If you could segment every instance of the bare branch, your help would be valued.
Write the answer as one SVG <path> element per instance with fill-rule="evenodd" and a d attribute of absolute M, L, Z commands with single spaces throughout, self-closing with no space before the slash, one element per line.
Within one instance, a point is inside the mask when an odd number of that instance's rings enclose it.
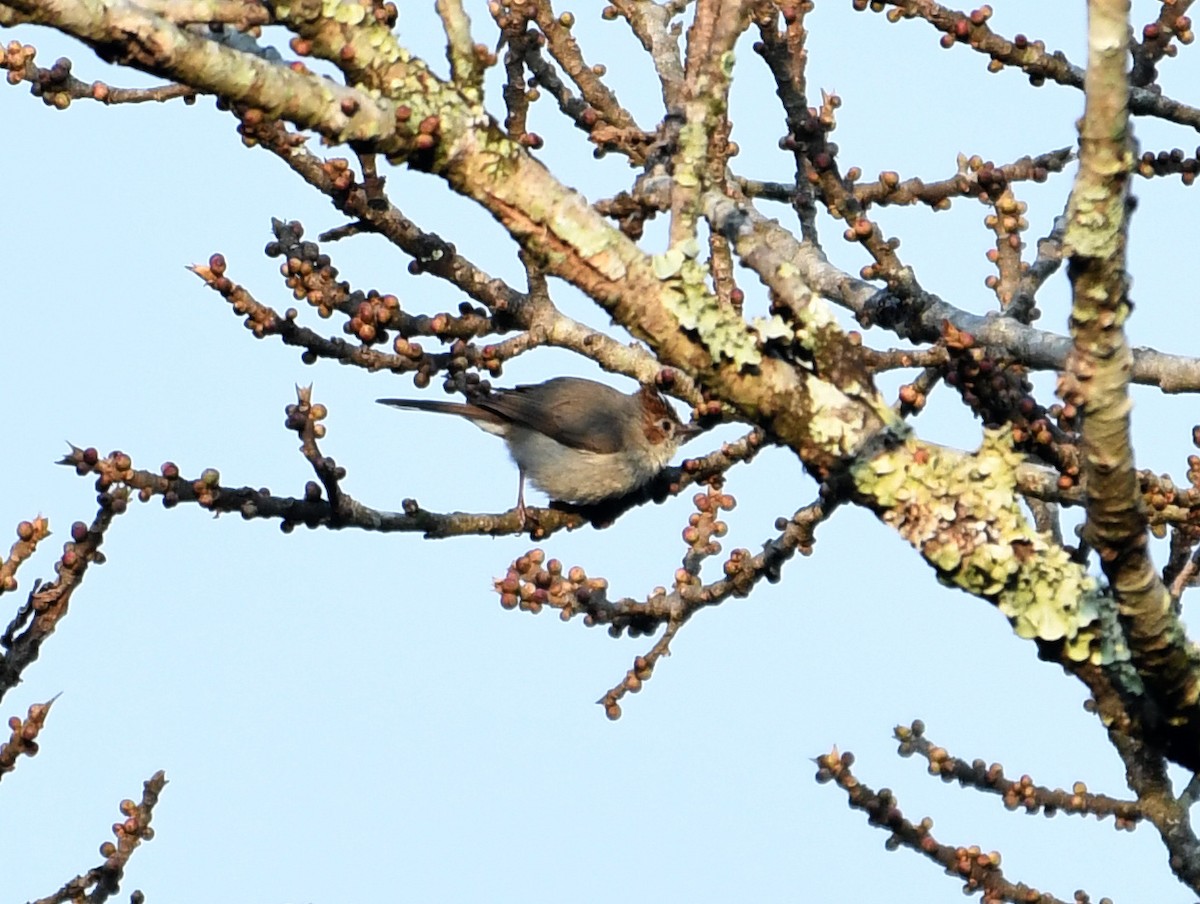
<path fill-rule="evenodd" d="M 891 791 L 886 789 L 877 792 L 857 779 L 850 770 L 855 760 L 852 753 L 840 753 L 835 747 L 831 752 L 817 758 L 817 781 L 823 784 L 832 781 L 845 791 L 850 807 L 866 812 L 871 825 L 890 831 L 887 846 L 890 851 L 903 846 L 922 854 L 962 880 L 967 893 L 982 891 L 986 901 L 1037 902 L 1041 904 L 1067 904 L 1061 899 L 1021 883 L 1014 883 L 1007 879 L 1000 867 L 1000 854 L 995 852 L 985 853 L 977 846 L 953 846 L 937 842 L 931 832 L 933 820 L 927 817 L 915 824 L 904 817 Z"/>
<path fill-rule="evenodd" d="M 121 802 L 120 810 L 125 819 L 112 827 L 116 842 L 106 842 L 101 845 L 101 853 L 105 858 L 104 863 L 72 879 L 56 892 L 35 901 L 30 904 L 65 904 L 85 901 L 89 904 L 101 904 L 118 892 L 125 868 L 135 849 L 144 841 L 151 841 L 155 834 L 150 825 L 154 809 L 167 782 L 164 772 L 159 771 L 146 781 L 140 803 L 129 799 Z"/>
<path fill-rule="evenodd" d="M 38 658 L 42 644 L 53 633 L 68 610 L 69 604 L 90 565 L 103 563 L 104 557 L 99 549 L 114 518 L 126 510 L 129 491 L 102 481 L 99 490 L 99 510 L 91 525 L 75 521 L 55 569 L 58 576 L 49 583 L 36 582 L 26 601 L 0 637 L 0 699 L 20 682 L 23 670 Z M 29 545 L 39 534 L 43 537 L 49 535 L 45 519 L 37 519 L 28 531 L 25 522 L 19 530 L 25 549 L 14 548 L 10 561 L 33 550 Z M 112 458 L 114 468 L 128 467 L 128 457 L 115 452 Z M 94 455 L 88 456 L 81 450 L 76 450 L 85 473 L 88 459 L 95 461 Z"/>

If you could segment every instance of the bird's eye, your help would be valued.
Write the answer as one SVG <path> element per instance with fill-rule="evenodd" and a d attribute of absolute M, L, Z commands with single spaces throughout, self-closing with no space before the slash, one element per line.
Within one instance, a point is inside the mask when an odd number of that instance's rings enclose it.
<path fill-rule="evenodd" d="M 674 423 L 668 418 L 662 418 L 659 423 L 659 427 L 665 434 L 669 435 L 674 432 Z"/>

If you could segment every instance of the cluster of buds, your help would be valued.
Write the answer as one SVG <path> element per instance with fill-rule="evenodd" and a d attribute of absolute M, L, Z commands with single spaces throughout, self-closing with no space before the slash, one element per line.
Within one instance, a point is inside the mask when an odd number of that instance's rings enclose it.
<path fill-rule="evenodd" d="M 300 223 L 293 221 L 286 224 L 276 224 L 277 240 L 268 243 L 264 250 L 268 257 L 284 257 L 280 272 L 297 300 L 307 300 L 310 305 L 316 307 L 320 316 L 327 318 L 346 301 L 350 293 L 349 284 L 337 280 L 338 272 L 327 255 L 323 254 L 316 243 L 302 241 L 303 227 Z"/>
<path fill-rule="evenodd" d="M 1169 29 L 1172 36 L 1182 44 L 1187 45 L 1194 41 L 1195 36 L 1191 26 L 1190 16 L 1180 15 L 1175 18 Z M 1143 29 L 1143 39 L 1148 42 L 1159 41 L 1163 36 L 1165 22 L 1157 21 L 1146 24 Z M 1174 0 L 1168 0 L 1164 5 L 1165 10 L 1174 4 Z"/>
<path fill-rule="evenodd" d="M 347 158 L 338 157 L 327 159 L 321 163 L 321 168 L 329 179 L 334 189 L 340 192 L 348 192 L 355 186 L 355 174 Z M 352 116 L 354 110 L 347 110 L 347 105 L 353 102 L 349 99 L 343 103 L 343 111 Z M 293 42 L 304 39 L 293 38 Z"/>
<path fill-rule="evenodd" d="M 39 747 L 36 739 L 45 721 L 53 702 L 34 704 L 29 707 L 26 720 L 14 715 L 7 721 L 11 732 L 9 740 L 0 746 L 0 776 L 14 769 L 17 758 L 22 755 L 33 756 L 38 753 Z"/>
<path fill-rule="evenodd" d="M 995 212 L 985 216 L 985 226 L 996 234 L 996 243 L 986 254 L 988 260 L 999 268 L 999 273 L 987 276 L 984 284 L 996 294 L 1005 310 L 1009 307 L 1019 286 L 1020 277 L 1028 270 L 1028 264 L 1022 261 L 1020 255 L 1025 246 L 1020 234 L 1030 227 L 1024 215 L 1027 211 L 1027 205 L 1016 198 L 1012 191 L 1004 187 L 1004 178 L 1001 172 L 993 169 L 988 173 L 997 177 L 994 188 L 984 193 L 993 200 Z"/>
<path fill-rule="evenodd" d="M 1200 169 L 1200 148 L 1197 148 L 1196 156 L 1188 158 L 1181 149 L 1176 148 L 1169 151 L 1161 151 L 1156 154 L 1149 151 L 1143 153 L 1136 165 L 1138 174 L 1147 178 L 1178 173 L 1184 185 L 1189 186 L 1193 184 Z"/>
<path fill-rule="evenodd" d="M 31 89 L 31 93 L 42 98 L 45 104 L 65 111 L 70 105 L 74 96 L 69 89 L 71 80 L 71 60 L 60 57 L 50 69 L 38 69 L 38 77 Z M 98 93 L 103 94 L 103 88 Z"/>
<path fill-rule="evenodd" d="M 106 841 L 100 845 L 99 852 L 105 859 L 103 869 L 118 879 L 134 849 L 143 841 L 151 841 L 155 834 L 150 825 L 153 809 L 166 782 L 165 774 L 161 770 L 144 783 L 144 794 L 140 803 L 127 798 L 120 803 L 120 812 L 125 818 L 111 826 L 116 842 Z"/>
<path fill-rule="evenodd" d="M 965 847 L 957 847 L 954 851 L 954 860 L 949 870 L 957 873 L 964 881 L 964 894 L 971 894 L 986 884 L 986 875 L 999 869 L 1001 862 L 1000 852 L 984 852 L 977 844 Z"/>
<path fill-rule="evenodd" d="M 200 478 L 192 483 L 192 490 L 198 504 L 203 507 L 210 508 L 214 505 L 220 493 L 220 472 L 214 468 L 206 468 L 201 474 Z"/>
<path fill-rule="evenodd" d="M 166 482 L 166 486 L 163 492 L 163 504 L 165 508 L 172 508 L 178 505 L 180 501 L 178 486 L 180 471 L 178 465 L 171 461 L 165 461 L 160 467 L 160 473 Z M 139 492 L 139 499 L 144 502 L 148 501 L 152 490 L 148 487 L 143 487 Z"/>
<path fill-rule="evenodd" d="M 428 155 L 437 147 L 441 137 L 441 118 L 435 115 L 430 115 L 423 118 L 417 126 L 417 133 L 414 143 L 415 151 Z M 398 111 L 397 119 L 401 118 Z M 414 162 L 419 166 L 419 161 Z"/>
<path fill-rule="evenodd" d="M 70 533 L 71 539 L 64 543 L 62 555 L 55 565 L 55 571 L 60 574 L 64 570 L 72 571 L 78 569 L 83 557 L 90 557 L 94 560 L 103 561 L 102 554 L 94 549 L 98 544 L 98 536 L 93 536 L 89 527 L 85 522 L 77 521 L 72 524 Z M 127 488 L 119 488 L 117 492 L 108 496 L 113 500 L 108 507 L 118 514 L 124 510 L 124 505 L 118 507 L 115 503 L 118 498 L 123 500 L 127 498 Z M 86 545 L 86 549 L 82 553 L 80 547 Z M 35 610 L 39 606 L 35 602 Z"/>
<path fill-rule="evenodd" d="M 952 30 L 943 36 L 941 43 L 943 47 L 948 48 L 953 47 L 956 42 L 971 43 L 975 35 L 975 31 L 986 24 L 993 14 L 993 9 L 987 4 L 965 15 L 960 15 L 955 19 Z"/>
<path fill-rule="evenodd" d="M 37 49 L 30 45 L 24 45 L 17 41 L 10 41 L 4 50 L 4 54 L 0 61 L 0 67 L 7 70 L 7 80 L 10 85 L 17 85 L 22 81 L 27 67 L 35 59 Z"/>
<path fill-rule="evenodd" d="M 1185 488 L 1177 487 L 1168 474 L 1157 475 L 1147 470 L 1138 471 L 1139 488 L 1146 508 L 1151 516 L 1151 529 L 1153 534 L 1160 539 L 1166 535 L 1166 524 L 1167 520 L 1176 521 L 1185 516 L 1190 522 L 1179 527 L 1194 533 L 1196 521 L 1200 516 L 1200 468 L 1200 457 L 1193 455 L 1188 458 L 1189 469 L 1187 475 L 1191 485 Z"/>
<path fill-rule="evenodd" d="M 736 504 L 734 497 L 721 491 L 723 480 L 720 476 L 711 478 L 706 492 L 694 494 L 692 501 L 696 509 L 689 517 L 688 526 L 682 530 L 682 539 L 688 547 L 683 564 L 675 573 L 675 588 L 682 595 L 698 592 L 701 588 L 700 572 L 701 564 L 705 558 L 719 554 L 722 548 L 717 538 L 724 536 L 728 530 L 728 524 L 718 518 L 720 512 L 732 510 Z"/>
<path fill-rule="evenodd" d="M 1077 399 L 1064 398 L 1066 404 L 1055 411 L 1061 425 L 1054 423 L 1053 415 L 1034 398 L 1026 369 L 1020 365 L 996 360 L 977 344 L 974 335 L 946 323 L 943 329 L 943 341 L 950 354 L 950 365 L 945 377 L 947 384 L 957 388 L 964 402 L 987 423 L 1007 422 L 1011 424 L 1014 443 L 1023 450 L 1032 451 L 1060 468 L 1060 489 L 1068 489 L 1077 484 L 1080 472 L 1077 451 L 1068 432 L 1077 411 Z"/>
<path fill-rule="evenodd" d="M 400 335 L 394 341 L 392 347 L 395 354 L 399 357 L 405 359 L 404 370 L 415 370 L 414 379 L 414 385 L 423 389 L 430 384 L 435 368 L 433 362 L 429 359 L 420 343 L 411 341 L 407 337 Z"/>
<path fill-rule="evenodd" d="M 543 549 L 535 548 L 519 558 L 510 566 L 504 578 L 495 582 L 502 606 L 507 609 L 519 609 L 537 614 L 547 605 L 560 610 L 560 617 L 565 621 L 592 605 L 606 602 L 607 580 L 600 578 L 589 578 L 582 567 L 574 566 L 564 572 L 564 565 L 557 558 L 546 561 Z M 591 614 L 585 616 L 585 623 L 591 626 L 597 623 Z"/>
<path fill-rule="evenodd" d="M 383 341 L 386 337 L 383 328 L 395 321 L 400 310 L 399 300 L 392 294 L 381 294 L 374 290 L 369 290 L 363 298 L 359 292 L 353 294 L 361 297 L 350 319 L 343 327 L 343 331 L 358 338 L 364 345 L 369 345 L 377 341 Z"/>
<path fill-rule="evenodd" d="M 1188 466 L 1187 477 L 1193 488 L 1200 490 L 1200 456 L 1193 454 L 1188 456 L 1187 463 Z M 1200 425 L 1193 426 L 1192 437 L 1193 445 L 1200 449 Z"/>
<path fill-rule="evenodd" d="M 993 161 L 986 161 L 976 154 L 966 160 L 966 168 L 972 175 L 981 192 L 978 197 L 983 202 L 997 202 L 997 212 L 1005 219 L 999 223 L 1008 232 L 1022 231 L 1028 228 L 1028 223 L 1023 220 L 1023 216 L 1027 209 L 1027 205 L 1006 194 L 1009 184 L 1008 177 L 1002 167 L 997 167 Z M 1043 166 L 1034 166 L 1029 177 L 1035 182 L 1042 183 L 1048 179 L 1049 171 Z M 995 228 L 990 223 L 988 228 Z"/>
<path fill-rule="evenodd" d="M 132 842 L 137 843 L 132 839 L 149 840 L 153 839 L 153 829 L 143 824 L 139 807 L 136 802 L 130 799 L 126 799 L 120 802 L 120 811 L 125 818 L 122 822 L 114 823 L 112 830 L 117 839 L 117 843 L 105 842 L 100 846 L 100 854 L 110 861 L 116 857 L 122 848 Z"/>
<path fill-rule="evenodd" d="M 227 260 L 222 254 L 216 253 L 210 256 L 207 266 L 195 265 L 189 268 L 210 287 L 216 291 L 228 302 L 237 314 L 245 317 L 243 325 L 259 339 L 277 331 L 280 325 L 278 316 L 274 310 L 257 302 L 244 288 L 231 280 L 227 275 Z M 286 312 L 285 319 L 290 322 L 297 318 L 298 312 L 293 308 Z"/>
<path fill-rule="evenodd" d="M 96 485 L 98 492 L 97 500 L 101 507 L 110 511 L 114 514 L 122 514 L 127 508 L 130 493 L 128 485 L 134 475 L 134 469 L 130 456 L 118 450 L 110 453 L 108 457 L 97 462 L 99 469 Z"/>
<path fill-rule="evenodd" d="M 311 428 L 312 436 L 319 440 L 326 435 L 326 427 L 319 422 L 328 417 L 328 410 L 326 406 L 320 403 L 312 403 L 303 393 L 301 397 L 296 403 L 289 404 L 285 408 L 285 426 L 288 430 L 302 434 Z"/>
<path fill-rule="evenodd" d="M 622 709 L 618 701 L 626 693 L 638 693 L 642 688 L 644 684 L 652 675 L 656 657 L 649 657 L 640 655 L 635 658 L 632 666 L 628 671 L 620 684 L 608 692 L 597 702 L 604 707 L 606 717 L 612 721 L 618 720 L 622 714 Z"/>
<path fill-rule="evenodd" d="M 689 523 L 682 533 L 682 538 L 693 554 L 708 556 L 719 554 L 722 546 L 714 538 L 722 537 L 727 533 L 728 525 L 717 517 L 721 511 L 731 511 L 736 505 L 736 499 L 731 495 L 722 492 L 723 480 L 718 477 L 711 480 L 706 492 L 695 494 L 692 501 L 697 511 L 689 516 Z"/>
<path fill-rule="evenodd" d="M 39 542 L 47 538 L 50 534 L 48 519 L 41 515 L 31 521 L 21 521 L 17 527 L 17 542 L 12 545 L 8 559 L 0 561 L 0 594 L 17 590 L 17 584 L 15 573 L 22 562 L 32 556 Z"/>

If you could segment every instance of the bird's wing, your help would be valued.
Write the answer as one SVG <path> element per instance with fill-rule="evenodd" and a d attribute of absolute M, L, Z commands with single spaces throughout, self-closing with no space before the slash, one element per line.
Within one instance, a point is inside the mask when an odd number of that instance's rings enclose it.
<path fill-rule="evenodd" d="M 612 454 L 622 451 L 626 445 L 620 416 L 628 409 L 629 397 L 606 385 L 578 378 L 560 377 L 538 385 L 517 387 L 474 402 L 478 407 L 549 436 L 572 448 L 603 454 Z"/>

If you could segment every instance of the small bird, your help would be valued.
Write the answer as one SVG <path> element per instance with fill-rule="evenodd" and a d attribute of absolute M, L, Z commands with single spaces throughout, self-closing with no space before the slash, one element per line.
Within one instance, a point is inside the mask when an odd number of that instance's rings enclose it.
<path fill-rule="evenodd" d="M 503 437 L 519 472 L 518 512 L 523 522 L 526 514 L 523 495 L 525 478 L 556 501 L 578 504 L 591 504 L 628 494 L 654 477 L 667 465 L 681 443 L 701 432 L 699 427 L 681 422 L 670 404 L 653 388 L 643 387 L 628 395 L 607 385 L 582 378 L 560 377 L 541 383 L 500 390 L 465 403 L 427 400 L 377 399 L 379 403 L 395 407 L 460 415 L 487 432 Z"/>

